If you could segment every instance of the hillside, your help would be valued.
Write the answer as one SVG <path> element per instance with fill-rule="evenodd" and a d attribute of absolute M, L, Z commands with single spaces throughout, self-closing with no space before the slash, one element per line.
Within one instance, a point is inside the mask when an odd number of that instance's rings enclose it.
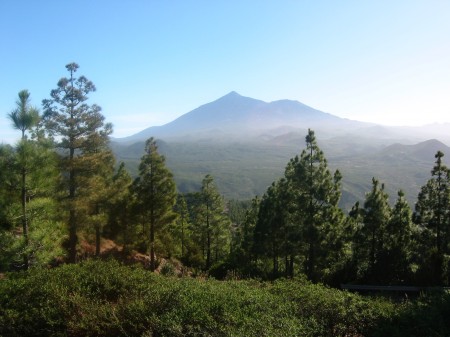
<path fill-rule="evenodd" d="M 207 174 L 213 174 L 222 194 L 228 198 L 249 199 L 256 195 L 261 195 L 272 182 L 282 176 L 285 167 L 289 159 L 300 153 L 304 146 L 299 135 L 299 141 L 291 142 L 225 142 L 202 141 L 192 142 L 171 142 L 159 141 L 160 152 L 166 156 L 167 164 L 174 174 L 180 192 L 189 192 L 199 190 L 202 178 Z M 336 139 L 329 141 L 319 140 L 319 145 L 324 149 L 330 168 L 340 170 L 343 175 L 343 196 L 341 205 L 346 208 L 350 208 L 356 200 L 363 200 L 365 193 L 369 191 L 372 177 L 376 177 L 386 184 L 386 188 L 393 202 L 399 189 L 404 190 L 411 205 L 414 203 L 420 188 L 429 178 L 434 161 L 434 154 L 439 150 L 450 155 L 450 148 L 436 140 L 423 142 L 413 145 L 404 145 L 398 144 L 382 147 L 360 145 L 345 155 L 341 155 L 349 144 L 337 143 Z M 140 142 L 127 146 L 114 145 L 114 150 L 119 160 L 124 161 L 132 174 L 136 174 L 139 158 L 143 153 L 144 143 Z"/>
<path fill-rule="evenodd" d="M 129 143 L 145 140 L 151 136 L 167 140 L 193 140 L 213 138 L 218 139 L 246 139 L 260 136 L 266 133 L 271 135 L 283 134 L 286 128 L 303 132 L 309 128 L 325 131 L 330 134 L 339 134 L 345 131 L 368 127 L 370 124 L 345 119 L 317 110 L 299 102 L 290 100 L 281 100 L 268 103 L 255 99 L 242 96 L 235 92 L 230 93 L 212 102 L 203 105 L 162 126 L 149 127 L 136 134 L 125 138 L 115 139 L 116 142 Z"/>
<path fill-rule="evenodd" d="M 419 189 L 429 177 L 434 161 L 434 155 L 438 149 L 450 156 L 450 148 L 440 141 L 427 139 L 428 133 L 406 128 L 394 128 L 343 119 L 315 109 L 296 101 L 282 100 L 268 103 L 231 92 L 215 101 L 201 106 L 163 126 L 148 128 L 130 137 L 111 140 L 112 148 L 119 160 L 124 161 L 132 175 L 137 174 L 137 165 L 143 153 L 145 140 L 152 136 L 157 138 L 161 153 L 166 156 L 168 166 L 173 172 L 180 192 L 198 191 L 202 178 L 207 174 L 213 174 L 222 194 L 228 198 L 249 199 L 256 195 L 261 195 L 272 182 L 282 175 L 288 160 L 304 149 L 306 130 L 312 127 L 331 168 L 340 170 L 343 175 L 343 196 L 341 205 L 348 209 L 356 200 L 362 200 L 370 187 L 372 177 L 376 177 L 386 184 L 386 188 L 393 202 L 399 189 L 404 190 L 411 205 L 415 202 Z"/>

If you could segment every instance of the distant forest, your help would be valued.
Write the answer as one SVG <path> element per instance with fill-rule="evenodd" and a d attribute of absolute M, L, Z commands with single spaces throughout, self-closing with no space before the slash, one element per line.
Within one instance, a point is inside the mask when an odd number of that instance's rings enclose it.
<path fill-rule="evenodd" d="M 270 186 L 263 195 L 247 201 L 223 199 L 214 181 L 214 172 L 205 175 L 197 192 L 178 194 L 173 175 L 169 170 L 154 138 L 148 138 L 136 175 L 132 177 L 124 163 L 117 163 L 109 144 L 113 126 L 106 122 L 99 106 L 89 102 L 89 94 L 95 90 L 95 85 L 84 76 L 77 76 L 79 65 L 72 63 L 65 66 L 69 75 L 60 79 L 40 109 L 31 104 L 31 95 L 26 89 L 19 92 L 16 105 L 8 116 L 21 138 L 14 146 L 0 144 L 0 271 L 4 272 L 77 262 L 108 253 L 121 261 L 141 261 L 149 270 L 176 269 L 181 273 L 212 276 L 216 278 L 257 278 L 261 279 L 292 278 L 303 274 L 311 281 L 337 286 L 343 283 L 398 285 L 449 286 L 450 282 L 450 169 L 443 164 L 444 153 L 437 151 L 434 163 L 430 162 L 430 178 L 419 192 L 414 210 L 410 207 L 403 192 L 399 191 L 394 205 L 390 206 L 384 184 L 375 177 L 364 199 L 354 205 L 348 214 L 339 207 L 342 176 L 338 169 L 332 173 L 311 129 L 305 137 L 306 148 L 286 163 L 284 175 Z"/>

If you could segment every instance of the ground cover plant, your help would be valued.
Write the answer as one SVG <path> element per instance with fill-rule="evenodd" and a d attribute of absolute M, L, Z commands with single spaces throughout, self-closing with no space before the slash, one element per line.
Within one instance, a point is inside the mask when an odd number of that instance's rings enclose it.
<path fill-rule="evenodd" d="M 450 334 L 450 325 L 446 318 L 450 313 L 450 295 L 441 293 L 412 300 L 390 300 L 385 298 L 365 297 L 311 283 L 302 278 L 264 282 L 254 280 L 236 281 L 219 281 L 211 279 L 178 278 L 161 276 L 139 267 L 124 266 L 115 261 L 92 260 L 75 265 L 65 265 L 52 269 L 35 269 L 25 272 L 7 274 L 0 282 L 0 336 L 384 336 L 444 336 Z"/>

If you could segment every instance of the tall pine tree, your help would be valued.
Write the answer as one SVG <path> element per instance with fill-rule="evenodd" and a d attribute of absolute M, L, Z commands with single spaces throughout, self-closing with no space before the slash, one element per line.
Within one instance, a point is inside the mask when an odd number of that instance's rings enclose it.
<path fill-rule="evenodd" d="M 158 153 L 158 148 L 155 140 L 151 138 L 146 141 L 144 155 L 139 166 L 139 176 L 135 181 L 134 185 L 137 193 L 137 199 L 146 222 L 149 226 L 149 233 L 150 267 L 152 271 L 156 269 L 155 250 L 155 235 L 166 229 L 166 226 L 176 220 L 176 215 L 174 208 L 177 196 L 175 183 L 173 179 L 173 175 L 165 165 L 165 158 Z"/>
<path fill-rule="evenodd" d="M 450 171 L 448 167 L 444 165 L 442 159 L 444 155 L 440 150 L 435 154 L 436 162 L 431 173 L 432 178 L 421 188 L 415 210 L 415 220 L 421 230 L 421 235 L 420 239 L 422 246 L 421 250 L 423 258 L 421 265 L 422 273 L 427 275 L 425 282 L 435 285 L 441 285 L 448 282 L 449 273 L 445 273 L 445 256 L 450 253 Z"/>
<path fill-rule="evenodd" d="M 104 230 L 106 237 L 110 238 L 123 245 L 123 252 L 126 256 L 131 250 L 131 248 L 135 242 L 137 233 L 135 223 L 136 214 L 132 211 L 136 203 L 136 197 L 132 192 L 131 186 L 133 181 L 130 175 L 126 169 L 125 165 L 122 161 L 112 179 L 112 186 L 113 194 L 109 201 L 108 208 L 108 223 Z"/>
<path fill-rule="evenodd" d="M 398 198 L 392 210 L 390 219 L 387 226 L 387 237 L 386 244 L 388 252 L 388 266 L 385 267 L 389 270 L 390 277 L 389 278 L 390 283 L 407 283 L 411 281 L 412 275 L 413 238 L 416 231 L 412 219 L 412 212 L 404 193 L 401 189 L 398 193 Z"/>
<path fill-rule="evenodd" d="M 295 205 L 293 218 L 297 226 L 300 240 L 299 247 L 300 254 L 304 260 L 304 271 L 309 279 L 316 281 L 320 280 L 332 271 L 330 267 L 341 258 L 343 244 L 341 240 L 343 227 L 343 214 L 338 205 L 341 194 L 341 173 L 337 170 L 332 174 L 328 168 L 327 161 L 317 143 L 315 135 L 311 129 L 306 137 L 306 149 L 302 151 L 301 155 L 291 159 L 286 168 L 285 176 L 290 186 L 291 199 Z"/>
<path fill-rule="evenodd" d="M 385 283 L 386 279 L 384 263 L 387 258 L 386 250 L 387 238 L 387 227 L 390 220 L 391 211 L 388 201 L 388 196 L 385 191 L 384 184 L 380 184 L 378 180 L 374 178 L 372 180 L 372 190 L 366 194 L 363 211 L 363 225 L 359 230 L 358 236 L 360 237 L 360 246 L 358 250 L 359 255 L 358 262 L 366 267 L 362 272 L 365 279 L 370 282 L 377 282 Z"/>
<path fill-rule="evenodd" d="M 57 84 L 57 88 L 50 92 L 51 98 L 43 101 L 45 126 L 50 135 L 55 136 L 60 150 L 63 182 L 67 191 L 65 207 L 68 213 L 69 241 L 69 262 L 76 262 L 77 256 L 78 231 L 80 224 L 80 218 L 76 207 L 81 175 L 88 174 L 86 165 L 83 165 L 83 157 L 87 155 L 94 144 L 99 148 L 108 143 L 108 137 L 112 131 L 112 125 L 104 122 L 104 117 L 101 113 L 101 108 L 95 104 L 89 106 L 86 102 L 90 93 L 96 90 L 93 83 L 83 76 L 76 77 L 75 74 L 79 67 L 76 63 L 71 63 L 65 66 L 70 75 L 60 79 Z"/>
<path fill-rule="evenodd" d="M 13 127 L 21 131 L 21 138 L 20 142 L 16 147 L 18 163 L 21 177 L 21 202 L 22 212 L 21 216 L 22 228 L 22 232 L 25 246 L 29 246 L 28 226 L 27 203 L 28 198 L 27 191 L 27 176 L 32 166 L 30 158 L 33 153 L 32 145 L 30 143 L 27 139 L 26 132 L 29 131 L 38 124 L 40 118 L 38 110 L 30 105 L 30 94 L 27 90 L 23 90 L 18 93 L 19 98 L 16 103 L 17 107 L 8 116 L 12 122 Z M 28 257 L 26 251 L 23 256 L 24 264 L 24 268 L 28 270 Z"/>
<path fill-rule="evenodd" d="M 230 222 L 225 213 L 225 207 L 223 199 L 219 193 L 213 177 L 207 174 L 202 181 L 202 187 L 198 196 L 199 200 L 195 212 L 195 234 L 200 241 L 200 245 L 204 254 L 205 268 L 207 270 L 212 266 L 213 262 L 216 262 L 223 258 L 228 252 L 230 237 Z"/>
<path fill-rule="evenodd" d="M 280 275 L 281 270 L 280 259 L 285 258 L 285 273 L 287 277 L 291 275 L 290 261 L 293 261 L 294 249 L 300 244 L 300 240 L 296 240 L 295 236 L 296 234 L 290 221 L 289 206 L 287 196 L 287 181 L 283 178 L 271 185 L 263 196 L 259 205 L 256 224 L 254 230 L 254 234 L 253 253 L 260 258 L 267 257 L 271 259 L 272 267 L 272 277 L 274 278 Z"/>

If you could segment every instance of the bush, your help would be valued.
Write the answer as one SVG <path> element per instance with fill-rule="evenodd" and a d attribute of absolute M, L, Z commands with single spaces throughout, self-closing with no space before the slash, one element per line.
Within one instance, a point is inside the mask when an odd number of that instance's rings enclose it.
<path fill-rule="evenodd" d="M 125 267 L 114 261 L 88 261 L 77 265 L 66 265 L 50 270 L 33 270 L 25 272 L 7 274 L 5 279 L 0 280 L 0 336 L 211 336 L 407 336 L 431 335 L 438 336 L 450 335 L 448 318 L 450 314 L 450 297 L 447 292 L 422 297 L 416 301 L 396 303 L 380 298 L 365 297 L 311 283 L 303 279 L 281 280 L 271 283 L 252 280 L 240 281 L 223 281 L 186 278 L 169 278 L 157 275 L 139 267 Z"/>

